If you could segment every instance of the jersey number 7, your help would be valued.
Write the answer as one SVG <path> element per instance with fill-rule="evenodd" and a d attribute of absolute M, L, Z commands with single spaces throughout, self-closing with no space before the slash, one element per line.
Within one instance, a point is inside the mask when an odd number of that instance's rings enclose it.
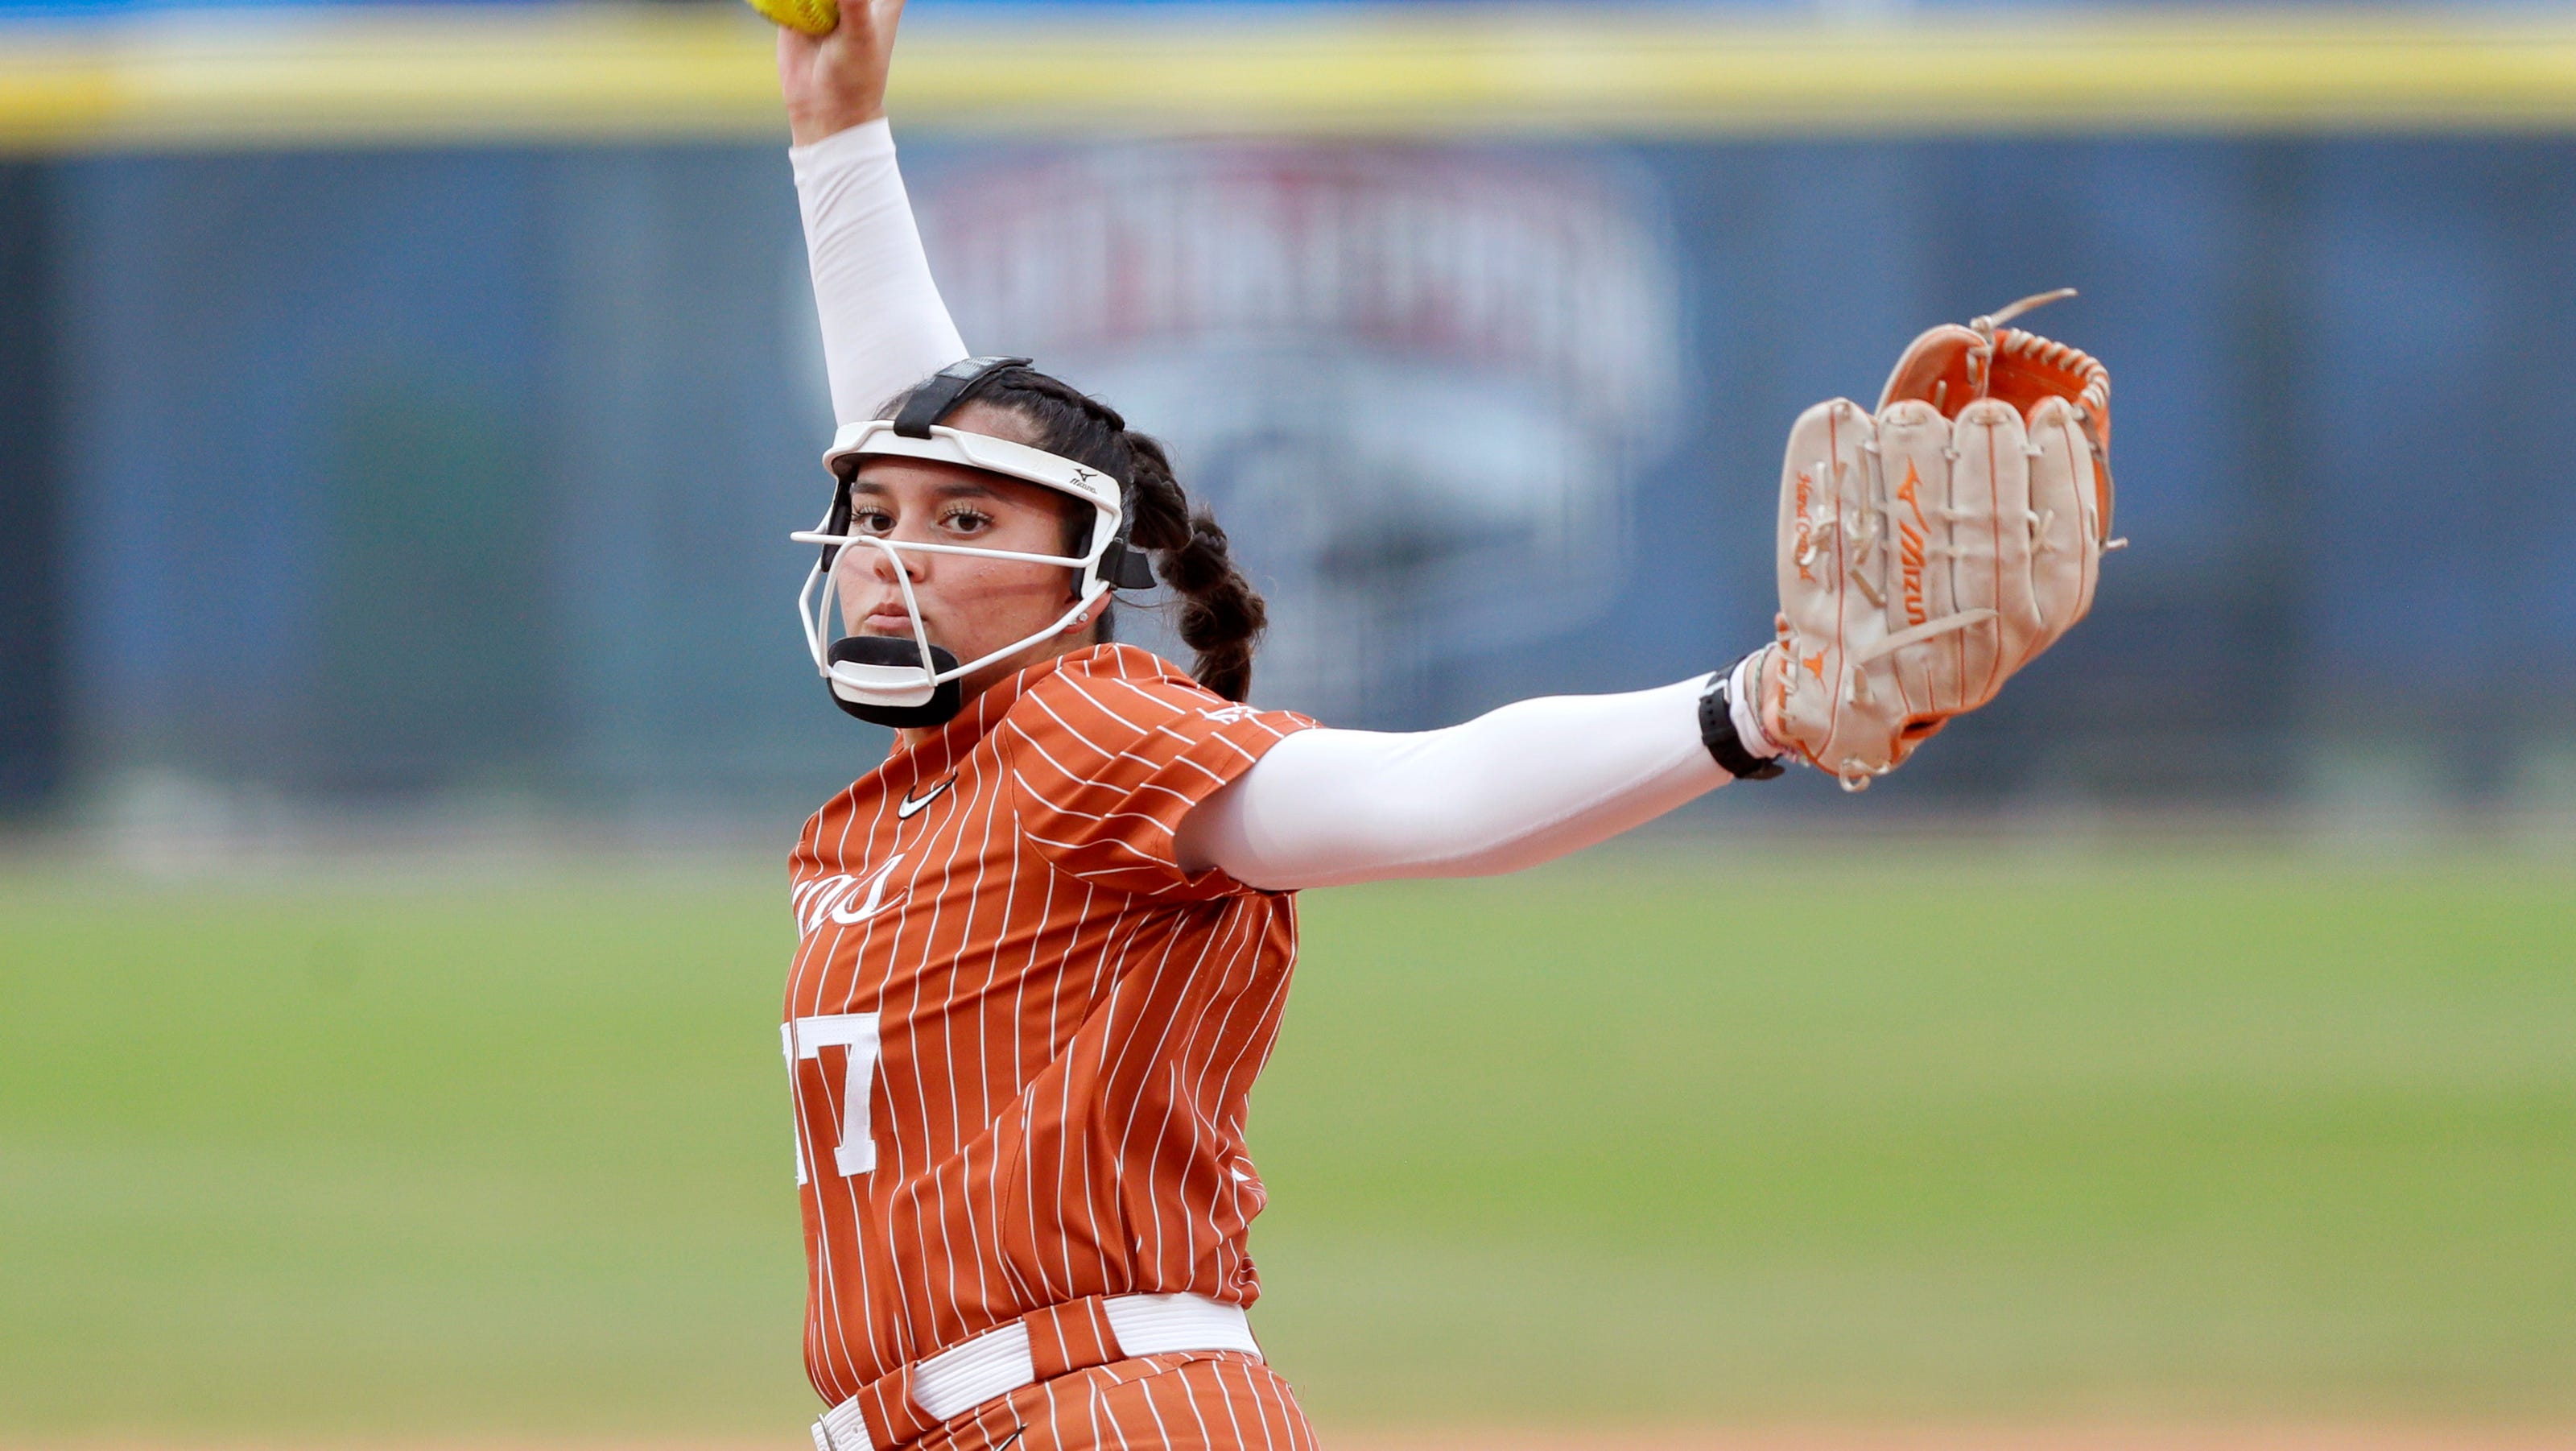
<path fill-rule="evenodd" d="M 847 1049 L 841 1087 L 842 1114 L 833 1154 L 837 1172 L 846 1178 L 871 1171 L 876 1161 L 870 1121 L 870 1105 L 881 1049 L 878 1012 L 801 1016 L 781 1025 L 782 1046 L 793 1086 L 798 1060 L 819 1060 L 823 1048 L 838 1047 Z M 799 1186 L 809 1182 L 800 1099 L 797 1121 L 796 1175 Z"/>

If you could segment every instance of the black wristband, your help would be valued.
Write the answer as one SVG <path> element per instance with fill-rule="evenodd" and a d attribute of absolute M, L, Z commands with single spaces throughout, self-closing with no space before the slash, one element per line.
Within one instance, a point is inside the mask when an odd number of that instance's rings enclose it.
<path fill-rule="evenodd" d="M 1783 775 L 1786 768 L 1778 758 L 1755 756 L 1744 744 L 1732 718 L 1731 681 L 1735 668 L 1731 666 L 1717 673 L 1699 699 L 1698 715 L 1703 742 L 1718 765 L 1736 779 L 1767 780 Z"/>

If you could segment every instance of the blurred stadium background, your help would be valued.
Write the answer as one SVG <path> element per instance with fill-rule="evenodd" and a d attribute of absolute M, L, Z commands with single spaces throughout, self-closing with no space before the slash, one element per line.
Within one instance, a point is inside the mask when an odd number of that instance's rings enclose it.
<path fill-rule="evenodd" d="M 2353 1425 L 2561 1439 L 2576 1411 L 2576 485 L 2563 443 L 2576 362 L 2576 12 L 2491 7 L 1062 3 L 914 0 L 893 107 L 934 264 L 971 345 L 1030 352 L 1169 438 L 1275 601 L 1258 698 L 1354 726 L 1432 726 L 1524 694 L 1656 684 L 1727 661 L 1766 633 L 1777 449 L 1797 409 L 1836 392 L 1867 397 L 1915 330 L 2061 284 L 2084 292 L 2034 321 L 2114 365 L 2121 534 L 2095 616 L 2008 696 L 1861 799 L 1811 779 L 1724 795 L 1636 846 L 1515 883 L 1317 894 L 1297 1003 L 1254 1130 L 1278 1202 L 1261 1226 L 1265 1334 L 1328 1427 Z M 882 748 L 820 700 L 789 612 L 830 425 L 764 26 L 736 5 L 0 5 L 0 1440 L 797 1439 L 797 1247 L 768 1025 L 787 940 L 775 860 L 801 814 Z M 2000 925 L 1955 903 L 1962 883 L 2020 903 Z"/>

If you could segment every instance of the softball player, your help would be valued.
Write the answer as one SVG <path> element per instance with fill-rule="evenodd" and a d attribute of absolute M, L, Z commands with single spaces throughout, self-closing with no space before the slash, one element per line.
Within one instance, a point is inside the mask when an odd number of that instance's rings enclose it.
<path fill-rule="evenodd" d="M 1951 597 L 1978 521 L 1958 499 L 1930 504 L 1941 538 L 1902 535 L 1923 486 L 1839 506 L 1874 420 L 1823 405 L 1801 421 L 1785 485 L 1782 637 L 1717 674 L 1634 694 L 1525 701 L 1448 730 L 1406 735 L 1343 731 L 1244 704 L 1264 611 L 1209 513 L 1191 506 L 1161 449 L 1109 408 L 1014 358 L 970 358 L 929 279 L 881 106 L 900 0 L 874 0 L 821 39 L 782 28 L 779 61 L 836 416 L 830 513 L 797 539 L 819 551 L 800 606 L 816 668 L 843 710 L 897 728 L 894 753 L 810 818 L 791 859 L 797 947 L 783 1021 L 810 1272 L 806 1362 L 828 1409 L 813 1432 L 819 1451 L 1313 1447 L 1313 1431 L 1249 1332 L 1259 1281 L 1244 1238 L 1266 1195 L 1244 1143 L 1245 1099 L 1276 1033 L 1295 948 L 1294 892 L 1307 886 L 1515 870 L 1597 842 L 1740 777 L 1772 777 L 1790 753 L 1865 782 L 2046 643 L 1987 625 L 2020 605 Z M 1157 577 L 1179 596 L 1192 673 L 1109 637 L 1111 594 Z M 1982 319 L 1984 358 L 1956 396 L 2001 389 L 2013 338 Z M 1845 580 L 1904 602 L 1873 632 Z M 2043 552 L 2056 520 L 2003 529 Z M 1985 653 L 1921 664 L 1973 634 Z M 2015 498 L 2039 501 L 2038 462 Z M 2093 522 L 2069 484 L 2059 505 Z"/>

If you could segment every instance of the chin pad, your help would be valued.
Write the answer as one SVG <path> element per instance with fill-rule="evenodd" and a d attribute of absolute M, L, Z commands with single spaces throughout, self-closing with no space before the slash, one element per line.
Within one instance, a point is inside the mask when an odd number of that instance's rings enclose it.
<path fill-rule="evenodd" d="M 937 686 L 928 702 L 910 706 L 875 705 L 848 701 L 827 681 L 827 688 L 835 704 L 846 713 L 870 723 L 896 728 L 924 728 L 944 725 L 962 710 L 961 682 L 951 679 Z M 920 652 L 914 640 L 891 637 L 851 636 L 833 642 L 827 652 L 828 662 L 921 668 Z M 930 646 L 931 669 L 943 673 L 959 664 L 954 653 L 936 645 Z"/>

